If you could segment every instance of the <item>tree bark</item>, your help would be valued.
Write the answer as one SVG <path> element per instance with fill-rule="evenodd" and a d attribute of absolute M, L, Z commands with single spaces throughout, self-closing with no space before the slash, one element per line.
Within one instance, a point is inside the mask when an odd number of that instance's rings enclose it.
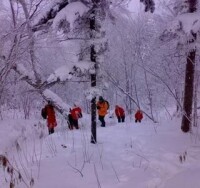
<path fill-rule="evenodd" d="M 91 143 L 94 143 L 94 145 L 97 141 L 96 126 L 96 97 L 94 97 L 91 101 Z M 96 74 L 92 74 L 91 77 L 91 87 L 95 87 L 96 85 Z"/>
<path fill-rule="evenodd" d="M 183 115 L 182 119 L 181 130 L 184 132 L 189 132 L 191 127 L 192 117 L 193 96 L 194 88 L 194 78 L 195 62 L 196 50 L 192 50 L 187 57 L 187 61 L 185 75 L 185 85 L 184 94 L 183 111 Z"/>
<path fill-rule="evenodd" d="M 97 142 L 96 125 L 96 97 L 94 97 L 91 101 L 91 143 L 95 144 Z M 94 38 L 93 34 L 95 31 L 95 7 L 91 13 L 90 21 L 91 37 L 92 38 Z M 90 51 L 90 59 L 93 63 L 94 61 L 94 67 L 96 67 L 96 53 L 94 43 L 92 46 L 91 44 Z M 91 87 L 95 87 L 96 85 L 96 72 L 95 74 L 91 74 Z"/>
<path fill-rule="evenodd" d="M 198 87 L 199 77 L 195 71 L 195 79 L 194 83 L 195 81 L 194 88 L 194 106 L 193 121 L 193 126 L 196 127 L 198 126 L 197 120 L 198 120 L 197 112 L 197 108 L 198 94 Z"/>
<path fill-rule="evenodd" d="M 191 49 L 187 57 L 186 69 L 185 74 L 185 84 L 184 93 L 183 112 L 181 127 L 181 130 L 186 133 L 190 131 L 191 127 L 192 117 L 193 96 L 194 90 L 194 81 L 195 65 L 196 49 Z M 192 13 L 196 11 L 197 0 L 190 0 L 188 1 L 189 5 L 189 13 Z M 196 38 L 196 33 L 191 33 L 193 38 L 193 39 L 188 42 L 190 45 L 195 42 Z"/>

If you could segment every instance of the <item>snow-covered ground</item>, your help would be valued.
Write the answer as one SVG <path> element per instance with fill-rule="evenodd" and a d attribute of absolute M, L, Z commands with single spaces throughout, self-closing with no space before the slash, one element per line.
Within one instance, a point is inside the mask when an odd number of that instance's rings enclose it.
<path fill-rule="evenodd" d="M 135 123 L 133 119 L 127 118 L 126 123 L 117 123 L 115 119 L 106 118 L 107 126 L 104 128 L 98 126 L 97 131 L 98 144 L 90 144 L 90 118 L 85 116 L 80 120 L 81 130 L 68 131 L 66 121 L 60 120 L 54 134 L 48 135 L 44 120 L 20 120 L 22 119 L 0 121 L 0 135 L 1 143 L 0 148 L 1 154 L 6 155 L 13 166 L 21 173 L 23 178 L 27 185 L 22 182 L 15 182 L 15 188 L 22 188 L 27 187 L 32 177 L 34 180 L 34 188 L 129 188 L 133 187 L 138 188 L 200 188 L 200 138 L 195 129 L 192 134 L 185 134 L 180 131 L 180 119 L 161 118 L 160 122 L 155 124 L 146 119 L 141 123 Z M 0 170 L 0 188 L 9 188 L 9 177 L 2 167 Z"/>

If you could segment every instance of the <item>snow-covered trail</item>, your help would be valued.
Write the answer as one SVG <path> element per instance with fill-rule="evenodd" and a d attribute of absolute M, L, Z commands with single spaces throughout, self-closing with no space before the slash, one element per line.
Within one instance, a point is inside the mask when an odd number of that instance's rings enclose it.
<path fill-rule="evenodd" d="M 133 186 L 137 188 L 176 188 L 174 187 L 188 188 L 186 183 L 181 183 L 183 178 L 189 177 L 188 181 L 194 184 L 193 188 L 200 187 L 200 181 L 197 176 L 191 174 L 195 171 L 195 175 L 200 172 L 200 166 L 199 162 L 200 156 L 200 146 L 190 134 L 183 134 L 180 129 L 179 124 L 179 120 L 164 120 L 157 124 L 147 121 L 140 123 L 130 122 L 118 124 L 111 120 L 107 124 L 105 128 L 97 127 L 97 135 L 98 143 L 94 145 L 90 143 L 90 132 L 89 119 L 81 119 L 82 129 L 70 131 L 66 129 L 66 125 L 58 127 L 55 134 L 49 136 L 45 126 L 33 126 L 34 122 L 30 122 L 30 127 L 25 123 L 21 122 L 22 127 L 27 126 L 23 135 L 18 134 L 18 141 L 21 147 L 20 151 L 13 146 L 13 150 L 10 149 L 9 156 L 18 161 L 22 161 L 18 164 L 18 168 L 22 168 L 27 179 L 32 176 L 35 180 L 34 187 L 38 188 L 42 188 L 46 187 L 51 188 L 61 187 L 74 188 L 93 188 L 97 187 L 108 188 L 127 188 Z M 12 135 L 17 136 L 17 131 L 25 130 L 18 127 Z M 180 156 L 185 156 L 185 161 L 180 162 Z M 25 186 L 21 183 L 15 187 L 22 188 Z M 4 183 L 1 187 L 6 188 L 8 184 Z M 0 130 L 1 136 L 5 135 L 5 129 L 3 135 Z M 12 143 L 16 139 L 11 139 Z M 7 142 L 10 146 L 13 144 Z"/>

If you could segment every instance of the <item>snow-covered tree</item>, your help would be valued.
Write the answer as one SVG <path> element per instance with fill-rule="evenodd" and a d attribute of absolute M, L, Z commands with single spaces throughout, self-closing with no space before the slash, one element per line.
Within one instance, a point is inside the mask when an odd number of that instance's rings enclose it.
<path fill-rule="evenodd" d="M 105 32 L 103 27 L 103 23 L 106 17 L 114 21 L 114 17 L 110 10 L 122 5 L 126 5 L 129 1 L 112 1 L 108 0 L 100 1 L 79 0 L 75 1 L 61 0 L 57 0 L 49 2 L 45 0 L 31 0 L 27 1 L 22 0 L 10 1 L 10 23 L 12 22 L 14 33 L 13 31 L 12 36 L 8 38 L 13 39 L 8 46 L 8 53 L 2 52 L 1 56 L 4 63 L 7 67 L 15 71 L 20 75 L 20 79 L 25 81 L 47 100 L 52 100 L 57 110 L 65 116 L 67 115 L 69 107 L 54 91 L 54 87 L 60 83 L 64 83 L 74 77 L 91 77 L 91 86 L 94 88 L 88 90 L 88 98 L 92 100 L 91 106 L 92 112 L 92 128 L 96 126 L 96 107 L 95 97 L 101 94 L 101 91 L 104 86 L 100 69 L 103 59 L 103 55 L 102 55 L 107 47 L 107 41 L 105 37 Z M 42 57 L 38 55 L 44 52 L 37 47 L 40 45 L 47 45 L 49 38 L 54 38 L 63 43 L 64 41 L 68 42 L 74 40 L 82 46 L 81 52 L 73 64 L 63 64 L 57 61 L 56 64 L 50 63 L 55 69 L 46 68 L 44 63 L 41 63 Z M 145 2 L 146 10 L 150 10 L 153 11 L 152 7 L 155 5 L 150 0 L 148 4 L 146 0 Z M 47 57 L 42 60 L 47 62 Z M 98 82 L 97 86 L 95 86 L 96 79 Z M 45 68 L 45 72 L 41 71 Z M 93 138 L 95 133 L 94 132 L 92 136 Z M 10 61 L 12 63 L 8 66 Z"/>
<path fill-rule="evenodd" d="M 198 43 L 199 27 L 199 12 L 197 11 L 197 7 L 198 1 L 196 0 L 191 0 L 187 1 L 179 1 L 179 3 L 175 8 L 177 15 L 170 27 L 166 30 L 162 36 L 162 39 L 166 40 L 177 38 L 178 44 L 179 49 L 186 52 L 186 57 L 187 63 L 186 61 L 185 75 L 184 98 L 182 110 L 183 115 L 181 128 L 183 132 L 187 132 L 191 129 L 192 117 L 192 112 L 194 89 L 194 82 L 196 54 L 196 50 L 198 46 L 197 43 Z"/>
<path fill-rule="evenodd" d="M 37 23 L 33 28 L 33 31 L 39 31 L 42 29 L 48 29 L 51 24 L 58 34 L 59 30 L 59 38 L 62 38 L 62 40 L 75 40 L 84 41 L 87 50 L 82 50 L 88 52 L 89 52 L 90 56 L 81 54 L 79 64 L 73 65 L 74 75 L 79 76 L 83 76 L 84 74 L 80 67 L 84 63 L 89 63 L 89 75 L 91 75 L 91 87 L 94 88 L 89 91 L 91 98 L 91 111 L 92 131 L 92 135 L 91 142 L 94 143 L 96 142 L 96 96 L 101 94 L 101 92 L 96 84 L 97 76 L 98 69 L 101 64 L 101 61 L 103 61 L 102 54 L 105 50 L 107 44 L 104 38 L 106 33 L 102 29 L 102 23 L 106 16 L 113 18 L 109 11 L 110 7 L 119 6 L 129 1 L 124 1 L 114 2 L 105 0 L 101 1 L 97 0 L 92 1 L 59 1 L 53 6 L 50 9 Z M 149 3 L 145 2 L 146 10 L 150 10 L 153 11 L 153 0 Z"/>

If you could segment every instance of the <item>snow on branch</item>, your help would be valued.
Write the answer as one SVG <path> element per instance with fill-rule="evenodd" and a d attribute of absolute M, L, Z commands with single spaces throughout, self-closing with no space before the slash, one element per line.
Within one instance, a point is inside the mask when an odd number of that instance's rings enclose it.
<path fill-rule="evenodd" d="M 55 81 L 51 83 L 50 84 L 46 81 L 42 83 L 37 83 L 35 80 L 34 75 L 27 70 L 22 64 L 18 64 L 13 67 L 13 68 L 20 76 L 23 80 L 24 80 L 35 89 L 39 92 L 46 101 L 51 100 L 53 103 L 57 111 L 60 112 L 67 120 L 67 115 L 69 112 L 69 110 L 70 106 L 65 103 L 57 94 L 46 88 L 51 87 L 57 83 L 61 82 L 58 80 Z M 59 75 L 60 77 L 64 74 L 60 73 Z"/>
<path fill-rule="evenodd" d="M 70 74 L 70 68 L 69 70 L 68 66 L 63 66 L 54 71 L 54 73 L 53 73 L 47 78 L 47 82 L 49 83 L 57 81 L 59 81 L 63 82 L 72 78 L 72 74 Z"/>
<path fill-rule="evenodd" d="M 53 23 L 53 20 L 56 16 L 59 11 L 60 11 L 69 4 L 69 0 L 60 0 L 59 2 L 55 2 L 51 7 L 49 11 L 48 9 L 45 14 L 45 15 L 42 16 L 32 28 L 32 31 L 36 32 L 37 31 L 41 30 L 45 27 L 47 26 L 47 27 Z"/>
<path fill-rule="evenodd" d="M 186 42 L 190 40 L 193 40 L 193 34 L 195 34 L 199 32 L 200 28 L 200 14 L 196 12 L 194 13 L 187 13 L 177 16 L 175 19 L 163 33 L 160 38 L 163 41 L 169 41 L 175 38 L 177 38 L 179 39 L 184 41 L 182 42 Z"/>
<path fill-rule="evenodd" d="M 71 3 L 60 11 L 56 16 L 53 21 L 53 28 L 54 28 L 59 30 L 62 26 L 63 27 L 64 22 L 70 23 L 69 24 L 70 29 L 72 29 L 75 21 L 75 20 L 82 16 L 82 15 L 88 11 L 88 9 L 83 3 L 79 2 L 74 2 L 72 3 Z"/>
<path fill-rule="evenodd" d="M 85 94 L 86 98 L 86 99 L 91 101 L 94 97 L 101 96 L 102 94 L 102 88 L 94 87 L 89 88 L 88 90 L 86 90 L 84 94 Z"/>
<path fill-rule="evenodd" d="M 49 84 L 56 81 L 63 82 L 69 80 L 74 76 L 78 77 L 82 77 L 88 75 L 88 73 L 93 73 L 94 69 L 94 64 L 90 61 L 79 61 L 79 62 L 74 64 L 70 66 L 66 66 L 66 65 L 61 67 L 54 71 L 54 73 L 49 76 L 47 80 L 48 85 Z"/>
<path fill-rule="evenodd" d="M 37 90 L 43 97 L 46 101 L 49 100 L 51 100 L 53 103 L 58 112 L 60 112 L 66 119 L 67 117 L 68 112 L 69 114 L 69 110 L 70 106 L 64 103 L 62 99 L 56 94 L 48 89 L 44 89 L 49 86 L 45 81 L 43 84 L 35 82 L 33 74 L 29 73 L 27 69 L 21 64 L 19 64 L 15 66 L 14 69 L 21 77 L 22 78 L 29 84 Z M 51 84 L 51 86 L 52 86 L 59 82 L 60 81 L 56 81 Z"/>
<path fill-rule="evenodd" d="M 49 100 L 53 102 L 53 104 L 57 111 L 59 111 L 63 116 L 67 118 L 67 114 L 69 113 L 70 106 L 65 103 L 60 97 L 50 90 L 49 89 L 45 89 L 42 93 L 43 98 L 47 101 Z"/>
<path fill-rule="evenodd" d="M 95 72 L 95 70 L 94 63 L 90 61 L 79 61 L 78 63 L 74 64 L 73 68 L 72 69 L 71 74 L 76 75 L 74 76 L 80 77 L 87 76 L 89 74 L 94 74 Z"/>
<path fill-rule="evenodd" d="M 13 69 L 20 75 L 20 79 L 24 80 L 23 79 L 29 80 L 29 84 L 30 82 L 32 86 L 34 83 L 35 78 L 33 72 L 28 71 L 24 66 L 25 65 L 18 63 L 20 64 L 16 64 Z"/>

